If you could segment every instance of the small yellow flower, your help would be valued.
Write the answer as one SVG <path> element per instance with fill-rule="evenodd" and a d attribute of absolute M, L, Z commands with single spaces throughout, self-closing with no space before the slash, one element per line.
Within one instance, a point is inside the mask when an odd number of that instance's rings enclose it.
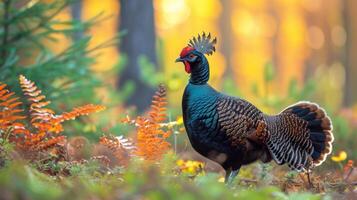
<path fill-rule="evenodd" d="M 218 182 L 222 183 L 225 182 L 225 178 L 224 177 L 220 177 L 218 180 Z"/>
<path fill-rule="evenodd" d="M 196 172 L 196 168 L 195 167 L 191 165 L 192 166 L 188 166 L 187 168 L 187 172 L 192 173 L 192 174 Z"/>
<path fill-rule="evenodd" d="M 189 160 L 185 161 L 180 159 L 176 161 L 177 166 L 179 166 L 181 171 L 187 173 L 194 175 L 195 173 L 196 175 L 201 172 L 203 172 L 202 171 L 204 167 L 204 163 L 197 161 Z"/>
<path fill-rule="evenodd" d="M 334 156 L 331 157 L 332 161 L 336 162 L 340 162 L 346 160 L 347 156 L 347 153 L 344 151 L 340 151 L 338 155 Z"/>
<path fill-rule="evenodd" d="M 178 117 L 176 121 L 177 125 L 179 125 L 183 124 L 183 117 L 181 116 L 179 117 Z"/>
<path fill-rule="evenodd" d="M 180 167 L 184 165 L 186 163 L 181 159 L 180 159 L 176 161 L 177 166 L 181 166 Z"/>

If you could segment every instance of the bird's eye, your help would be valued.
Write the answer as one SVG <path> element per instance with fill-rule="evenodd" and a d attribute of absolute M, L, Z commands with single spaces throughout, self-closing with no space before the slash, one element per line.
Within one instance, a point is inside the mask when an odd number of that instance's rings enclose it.
<path fill-rule="evenodd" d="M 189 58 L 194 58 L 195 57 L 192 53 L 191 55 L 190 53 Z"/>

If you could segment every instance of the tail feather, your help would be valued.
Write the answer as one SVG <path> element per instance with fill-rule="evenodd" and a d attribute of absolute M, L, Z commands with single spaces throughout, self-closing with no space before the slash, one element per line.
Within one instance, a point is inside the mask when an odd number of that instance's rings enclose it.
<path fill-rule="evenodd" d="M 290 167 L 297 170 L 301 170 L 309 168 L 311 166 L 317 166 L 324 162 L 326 158 L 332 151 L 332 143 L 334 139 L 332 131 L 332 124 L 330 119 L 324 110 L 315 103 L 307 102 L 300 102 L 283 110 L 279 115 L 269 118 L 268 128 L 271 136 L 268 140 L 267 145 L 273 157 L 277 162 L 279 164 L 288 163 Z"/>
<path fill-rule="evenodd" d="M 313 160 L 313 164 L 316 166 L 320 165 L 332 151 L 332 143 L 334 139 L 332 131 L 333 127 L 330 119 L 327 115 L 324 109 L 318 106 L 317 104 L 309 102 L 300 102 L 284 110 L 283 112 L 288 113 L 292 113 L 303 119 L 308 122 L 307 126 L 309 133 L 309 138 L 312 143 L 313 149 L 311 156 Z M 296 113 L 296 110 L 300 110 L 302 109 L 306 111 L 303 113 L 300 112 Z"/>

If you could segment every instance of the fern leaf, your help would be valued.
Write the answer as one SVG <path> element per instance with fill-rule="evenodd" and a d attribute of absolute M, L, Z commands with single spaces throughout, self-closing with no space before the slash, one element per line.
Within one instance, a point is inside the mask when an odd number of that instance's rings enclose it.
<path fill-rule="evenodd" d="M 113 137 L 115 136 L 102 136 L 100 139 L 100 144 L 102 144 L 106 146 L 114 152 L 120 151 L 122 150 L 126 151 L 130 153 L 136 148 L 130 140 L 121 135 L 122 136 Z"/>
<path fill-rule="evenodd" d="M 45 100 L 45 96 L 41 94 L 41 90 L 38 89 L 34 82 L 28 80 L 25 76 L 21 75 L 19 77 L 19 81 L 24 95 L 28 97 L 28 101 L 32 104 L 30 104 L 30 110 L 29 108 L 31 118 L 30 123 L 31 121 L 32 126 L 39 130 L 39 132 L 46 132 L 50 131 L 59 132 L 63 130 L 62 126 L 54 126 L 51 124 L 51 120 L 54 116 L 54 111 L 50 109 L 44 107 L 51 103 L 49 102 L 51 101 L 43 101 Z"/>
<path fill-rule="evenodd" d="M 21 75 L 19 77 L 21 87 L 25 95 L 27 96 L 30 103 L 30 109 L 31 119 L 30 121 L 33 127 L 37 128 L 39 133 L 46 132 L 52 132 L 57 134 L 63 131 L 63 127 L 61 123 L 68 120 L 72 120 L 79 116 L 86 115 L 94 112 L 98 112 L 106 108 L 103 106 L 90 104 L 76 108 L 69 112 L 66 112 L 61 115 L 55 115 L 54 111 L 50 109 L 44 107 L 50 104 L 50 101 L 45 101 L 45 96 L 41 94 L 41 90 L 39 90 L 35 83 L 25 78 L 25 76 Z"/>
<path fill-rule="evenodd" d="M 66 137 L 61 135 L 62 136 L 58 136 L 39 142 L 38 145 L 32 147 L 34 148 L 33 150 L 39 151 L 43 151 L 53 147 L 58 144 L 66 142 L 65 141 Z"/>
<path fill-rule="evenodd" d="M 98 105 L 88 104 L 83 106 L 75 108 L 71 111 L 70 112 L 66 112 L 58 116 L 52 117 L 54 118 L 53 121 L 55 123 L 60 123 L 64 121 L 70 120 L 74 120 L 76 118 L 80 116 L 87 115 L 104 110 L 105 108 L 104 106 Z"/>
<path fill-rule="evenodd" d="M 166 120 L 166 107 L 165 107 L 167 104 L 166 93 L 166 89 L 161 83 L 158 90 L 153 97 L 151 108 L 151 110 L 149 113 L 150 116 L 152 121 L 156 123 L 160 123 Z"/>
<path fill-rule="evenodd" d="M 123 136 L 113 137 L 115 136 L 102 136 L 99 141 L 99 143 L 103 145 L 109 149 L 113 154 L 117 160 L 117 162 L 121 163 L 123 165 L 127 165 L 130 158 L 134 155 L 134 151 L 136 148 L 131 141 Z"/>
<path fill-rule="evenodd" d="M 166 107 L 167 103 L 166 96 L 166 90 L 164 86 L 160 85 L 158 90 L 154 96 L 152 102 L 151 109 L 149 112 L 149 117 L 137 117 L 136 120 L 131 120 L 128 116 L 123 122 L 131 124 L 135 124 L 137 128 L 137 136 L 136 140 L 137 144 L 137 148 L 135 152 L 137 155 L 142 157 L 148 160 L 157 160 L 161 158 L 163 154 L 167 152 L 170 148 L 170 143 L 166 141 L 172 132 L 168 131 L 164 131 L 161 124 L 165 121 L 167 117 L 166 112 Z"/>
<path fill-rule="evenodd" d="M 27 118 L 24 116 L 20 114 L 24 111 L 22 109 L 18 108 L 22 103 L 23 102 L 18 101 L 19 97 L 14 97 L 15 93 L 10 91 L 6 89 L 7 85 L 3 83 L 0 82 L 0 130 L 4 131 L 11 127 L 12 129 L 12 133 L 24 133 L 26 130 L 25 125 L 17 121 L 20 120 Z M 10 139 L 11 141 L 11 136 Z"/>
<path fill-rule="evenodd" d="M 36 130 L 33 132 L 29 131 L 24 124 L 19 121 L 24 119 L 27 117 L 20 115 L 23 111 L 20 107 L 22 103 L 15 94 L 7 89 L 7 85 L 0 82 L 0 136 L 8 139 L 16 145 L 16 148 L 25 158 L 34 159 L 39 157 L 41 152 L 56 149 L 61 152 L 58 154 L 64 155 L 63 151 L 66 140 L 66 137 L 58 134 L 63 131 L 63 127 L 61 123 L 67 120 L 75 119 L 77 117 L 100 111 L 106 108 L 103 106 L 90 104 L 76 108 L 69 112 L 65 112 L 60 115 L 56 115 L 54 111 L 48 108 L 46 108 L 50 103 L 38 88 L 35 83 L 29 80 L 24 76 L 20 74 L 19 79 L 20 85 L 24 94 L 29 102 L 29 122 Z M 119 136 L 112 141 L 128 152 L 132 150 L 130 141 Z"/>

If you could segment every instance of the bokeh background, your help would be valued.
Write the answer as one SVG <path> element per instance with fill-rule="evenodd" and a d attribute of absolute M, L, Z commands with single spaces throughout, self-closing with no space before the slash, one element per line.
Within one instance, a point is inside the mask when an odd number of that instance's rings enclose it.
<path fill-rule="evenodd" d="M 344 199 L 344 194 L 353 195 L 350 199 L 356 199 L 357 161 L 357 38 L 357 0 L 121 0 L 1 0 L 0 5 L 0 82 L 7 84 L 9 89 L 15 92 L 22 104 L 23 114 L 28 116 L 23 122 L 29 126 L 32 113 L 27 110 L 31 104 L 21 90 L 18 80 L 19 75 L 23 75 L 35 83 L 50 102 L 42 103 L 57 113 L 67 112 L 78 106 L 92 103 L 105 106 L 107 110 L 64 123 L 63 141 L 54 144 L 55 148 L 36 152 L 49 158 L 27 161 L 20 158 L 12 143 L 6 142 L 12 129 L 0 130 L 0 196 L 4 199 L 110 199 L 116 198 L 131 199 L 228 199 L 272 199 L 327 199 L 331 193 L 331 198 Z M 304 174 L 290 171 L 287 166 L 278 166 L 273 162 L 266 164 L 259 162 L 243 167 L 239 175 L 239 182 L 233 190 L 218 183 L 224 181 L 222 168 L 199 155 L 192 149 L 184 129 L 181 108 L 181 97 L 189 78 L 182 64 L 174 62 L 190 38 L 204 31 L 218 37 L 217 51 L 209 57 L 211 76 L 209 83 L 219 91 L 246 99 L 268 114 L 275 114 L 291 104 L 304 100 L 316 102 L 326 109 L 333 122 L 335 139 L 332 153 L 323 164 L 315 170 L 312 178 L 315 188 L 311 187 Z M 124 159 L 111 148 L 104 148 L 101 142 L 103 138 L 117 136 L 127 142 L 139 143 L 139 132 L 159 135 L 156 128 L 165 131 L 169 143 L 160 155 L 166 154 L 158 162 L 150 163 L 137 157 Z M 149 116 L 152 97 L 161 82 L 166 86 L 168 104 L 166 110 L 168 116 L 166 121 L 155 122 L 155 129 L 135 127 L 132 118 Z M 92 160 L 96 155 L 109 155 L 107 161 L 116 166 L 112 168 Z M 120 151 L 126 148 L 122 145 L 118 145 Z M 311 196 L 303 191 L 317 193 Z M 61 161 L 63 154 L 67 159 Z M 297 193 L 290 196 L 289 191 Z M 0 101 L 6 101 L 4 95 Z M 65 151 L 53 151 L 58 148 Z"/>
<path fill-rule="evenodd" d="M 181 117 L 181 97 L 189 76 L 184 70 L 182 64 L 174 62 L 189 39 L 204 31 L 209 32 L 218 38 L 217 51 L 209 57 L 211 76 L 209 83 L 220 91 L 247 99 L 265 112 L 274 114 L 296 101 L 307 100 L 317 102 L 327 110 L 334 123 L 335 143 L 334 154 L 344 150 L 351 159 L 357 158 L 357 150 L 355 146 L 357 130 L 357 68 L 357 17 L 354 13 L 357 9 L 357 0 L 197 0 L 193 1 L 185 0 L 79 0 L 75 1 L 61 0 L 56 1 L 48 0 L 16 0 L 12 5 L 19 8 L 27 8 L 32 15 L 21 22 L 14 21 L 13 39 L 24 38 L 15 44 L 9 43 L 0 49 L 9 61 L 1 61 L 0 65 L 13 64 L 14 68 L 1 67 L 0 79 L 12 86 L 18 87 L 15 75 L 22 73 L 38 84 L 52 102 L 53 110 L 65 110 L 85 102 L 96 102 L 108 106 L 107 111 L 89 123 L 74 122 L 66 129 L 69 135 L 81 135 L 87 131 L 89 138 L 96 139 L 104 132 L 127 135 L 131 131 L 120 123 L 121 119 L 132 112 L 144 113 L 150 105 L 152 97 L 159 83 L 163 83 L 168 87 L 169 114 L 171 122 Z M 46 17 L 35 17 L 41 7 L 38 2 L 59 2 L 52 8 L 43 8 L 50 16 L 46 22 L 42 22 Z M 190 147 L 183 130 L 178 139 L 178 150 L 184 152 Z M 20 31 L 26 30 L 26 25 L 33 34 L 28 37 Z M 63 8 L 56 10 L 65 1 Z M 49 26 L 41 27 L 48 22 Z"/>
<path fill-rule="evenodd" d="M 187 42 L 191 37 L 203 31 L 210 32 L 218 38 L 218 50 L 214 55 L 209 57 L 212 74 L 210 83 L 219 89 L 228 78 L 242 93 L 245 98 L 256 100 L 252 94 L 252 84 L 256 89 L 259 95 L 266 95 L 270 99 L 272 94 L 283 96 L 294 80 L 299 88 L 311 79 L 318 83 L 313 98 L 332 109 L 336 109 L 342 106 L 353 106 L 357 99 L 357 91 L 353 88 L 357 83 L 355 78 L 357 58 L 352 52 L 356 52 L 356 27 L 353 14 L 356 2 L 347 0 L 314 0 L 310 1 L 284 0 L 265 1 L 261 0 L 222 0 L 202 0 L 192 1 L 180 0 L 126 1 L 108 0 L 101 2 L 90 0 L 83 0 L 58 17 L 71 17 L 85 20 L 102 13 L 108 18 L 89 29 L 92 36 L 91 44 L 95 45 L 115 36 L 120 30 L 125 32 L 120 40 L 120 47 L 114 46 L 104 49 L 97 58 L 93 70 L 99 73 L 110 70 L 123 55 L 128 58 L 127 70 L 122 75 L 136 81 L 141 72 L 140 63 L 147 62 L 152 64 L 154 68 L 165 75 L 170 89 L 174 91 L 172 95 L 179 96 L 187 81 L 187 76 L 180 65 L 173 62 Z M 264 73 L 266 65 L 271 65 L 277 79 L 266 88 Z M 170 98 L 176 104 L 181 98 Z M 60 45 L 66 45 L 65 41 Z M 155 70 L 149 72 L 155 74 Z"/>

